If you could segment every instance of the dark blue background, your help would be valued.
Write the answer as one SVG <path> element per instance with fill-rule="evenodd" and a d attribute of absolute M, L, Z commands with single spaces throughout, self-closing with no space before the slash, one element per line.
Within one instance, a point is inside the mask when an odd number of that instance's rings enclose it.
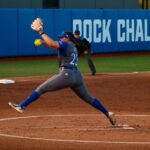
<path fill-rule="evenodd" d="M 0 57 L 17 56 L 23 56 L 46 55 L 52 55 L 57 53 L 43 46 L 39 47 L 35 47 L 33 43 L 36 38 L 40 38 L 40 36 L 32 30 L 31 30 L 30 26 L 34 19 L 38 17 L 42 18 L 45 24 L 44 28 L 46 33 L 56 40 L 58 39 L 57 36 L 60 32 L 65 31 L 72 31 L 73 29 L 72 20 L 75 19 L 82 19 L 80 20 L 87 19 L 111 19 L 112 21 L 110 29 L 111 35 L 112 43 L 92 43 L 92 48 L 94 53 L 116 52 L 135 51 L 141 51 L 145 50 L 150 51 L 149 46 L 150 46 L 150 42 L 129 42 L 117 43 L 117 19 L 142 19 L 142 20 L 146 19 L 150 19 L 150 11 L 146 10 L 95 10 L 83 9 L 85 10 L 77 9 L 21 9 L 0 9 L 0 21 L 1 19 L 0 28 L 0 34 L 1 32 L 0 41 Z M 148 35 L 150 35 L 150 29 L 148 29 Z M 93 33 L 93 28 L 92 31 Z M 100 30 L 101 33 L 101 29 Z"/>

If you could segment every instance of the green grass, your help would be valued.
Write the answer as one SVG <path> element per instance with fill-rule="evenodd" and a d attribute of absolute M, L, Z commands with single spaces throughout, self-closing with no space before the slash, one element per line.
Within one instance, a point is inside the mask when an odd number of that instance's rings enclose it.
<path fill-rule="evenodd" d="M 94 61 L 97 67 L 99 73 L 100 72 L 127 72 L 144 71 L 150 71 L 150 56 L 117 56 L 113 57 L 106 57 L 98 58 L 94 59 Z"/>
<path fill-rule="evenodd" d="M 52 59 L 50 60 L 42 60 L 22 61 L 18 61 L 4 62 L 0 62 L 0 78 L 12 77 L 27 76 L 47 75 L 49 75 L 54 74 L 58 72 L 58 66 L 57 68 L 58 63 L 57 60 Z M 97 72 L 134 72 L 139 71 L 137 72 L 146 71 L 150 71 L 150 56 L 115 56 L 111 57 L 99 57 L 93 58 L 93 60 L 97 70 Z M 79 70 L 84 73 L 88 73 L 90 72 L 85 58 L 79 58 Z"/>

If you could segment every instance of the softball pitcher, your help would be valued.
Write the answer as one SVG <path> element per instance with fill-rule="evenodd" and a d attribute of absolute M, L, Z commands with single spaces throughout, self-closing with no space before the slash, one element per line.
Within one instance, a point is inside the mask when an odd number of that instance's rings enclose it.
<path fill-rule="evenodd" d="M 11 106 L 11 107 L 18 111 L 18 112 L 23 113 L 23 112 L 27 106 L 36 100 L 43 94 L 47 92 L 55 91 L 61 89 L 67 88 L 68 87 L 70 88 L 83 100 L 99 110 L 104 113 L 109 120 L 112 125 L 115 125 L 116 121 L 114 113 L 110 112 L 101 104 L 99 100 L 91 96 L 88 91 L 83 81 L 82 75 L 81 74 L 77 67 L 78 59 L 78 53 L 76 48 L 74 42 L 75 39 L 73 34 L 70 32 L 64 32 L 59 35 L 59 41 L 55 41 L 48 36 L 48 35 L 43 32 L 43 22 L 38 18 L 34 20 L 35 21 L 31 24 L 31 28 L 40 34 L 43 40 L 41 40 L 42 45 L 44 45 L 55 50 L 58 50 L 58 54 L 61 64 L 59 70 L 59 74 L 56 75 L 52 77 L 43 83 L 34 90 L 30 96 L 21 103 L 20 104 L 12 102 L 7 103 Z"/>

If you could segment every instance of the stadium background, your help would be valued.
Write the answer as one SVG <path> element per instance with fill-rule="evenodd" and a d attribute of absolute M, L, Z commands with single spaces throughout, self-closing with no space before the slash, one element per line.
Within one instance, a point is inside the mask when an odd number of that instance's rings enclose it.
<path fill-rule="evenodd" d="M 13 84 L 0 84 L 0 150 L 16 149 L 23 150 L 82 150 L 150 150 L 150 93 L 149 89 L 150 85 L 150 60 L 149 41 L 144 41 L 149 38 L 150 31 L 146 29 L 149 24 L 149 10 L 141 10 L 148 9 L 148 0 L 142 0 L 139 1 L 133 0 L 59 0 L 61 1 L 53 0 L 0 0 L 0 27 L 0 42 L 0 78 L 5 80 L 7 78 L 16 82 Z M 87 85 L 90 92 L 97 97 L 112 111 L 116 112 L 117 121 L 117 125 L 113 128 L 104 116 L 95 109 L 88 105 L 75 95 L 70 89 L 66 89 L 55 92 L 45 94 L 22 114 L 19 114 L 8 107 L 8 101 L 16 101 L 21 102 L 33 89 L 46 80 L 52 75 L 58 72 L 58 63 L 55 56 L 53 58 L 54 53 L 43 47 L 36 48 L 33 44 L 34 39 L 40 37 L 30 29 L 30 25 L 33 19 L 38 16 L 42 17 L 46 24 L 46 31 L 55 38 L 60 30 L 73 29 L 71 16 L 77 19 L 80 19 L 82 23 L 87 19 L 92 21 L 96 18 L 100 24 L 101 19 L 107 23 L 104 29 L 108 26 L 108 20 L 112 19 L 110 26 L 111 38 L 113 42 L 109 43 L 107 38 L 105 42 L 96 43 L 92 41 L 92 45 L 94 53 L 100 53 L 97 55 L 93 55 L 93 60 L 96 66 L 97 72 L 96 76 L 91 76 L 85 57 L 80 57 L 79 62 L 79 69 L 83 73 L 83 77 Z M 121 36 L 125 31 L 124 24 L 127 19 L 130 23 L 138 20 L 138 23 L 133 25 L 138 34 L 136 34 L 138 42 L 131 42 L 132 37 L 136 36 L 130 34 L 128 42 L 117 43 L 117 37 L 116 30 L 118 18 L 122 19 L 122 23 Z M 69 19 L 70 23 L 65 23 L 62 17 Z M 107 31 L 104 37 L 109 37 Z M 33 56 L 31 57 L 21 57 L 23 56 Z M 133 30 L 127 30 L 134 33 Z"/>
<path fill-rule="evenodd" d="M 61 32 L 67 30 L 71 31 L 75 30 L 73 22 L 74 19 L 80 20 L 81 24 L 82 36 L 88 38 L 86 39 L 91 39 L 92 49 L 93 47 L 93 53 L 118 52 L 135 51 L 149 51 L 150 41 L 150 30 L 148 27 L 150 23 L 149 21 L 150 15 L 149 10 L 139 10 L 139 1 L 135 0 L 118 0 L 112 1 L 108 0 L 94 1 L 90 0 L 86 1 L 86 4 L 84 0 L 80 2 L 78 0 L 74 1 L 64 0 L 57 1 L 53 0 L 41 0 L 37 1 L 33 0 L 21 1 L 17 0 L 13 0 L 13 4 L 5 0 L 1 0 L 0 3 L 0 18 L 2 21 L 0 31 L 3 36 L 0 37 L 0 50 L 0 57 L 21 56 L 25 56 L 48 55 L 46 54 L 55 55 L 57 52 L 50 51 L 43 47 L 38 48 L 33 45 L 33 41 L 37 36 L 30 28 L 31 22 L 37 17 L 41 17 L 45 23 L 45 32 L 50 35 L 57 40 L 57 35 Z M 118 19 L 124 19 L 124 24 L 120 24 L 120 36 L 125 35 L 125 40 L 122 42 L 118 42 L 117 38 L 118 34 L 118 28 L 117 23 Z M 98 20 L 97 24 L 94 27 L 94 20 Z M 137 35 L 137 41 L 131 39 Z M 96 38 L 98 42 L 96 42 L 92 39 Z M 127 20 L 129 21 L 129 25 L 126 24 Z M 141 21 L 138 25 L 137 20 Z M 111 20 L 111 23 L 109 24 L 108 20 Z M 104 32 L 107 27 L 108 31 Z M 104 41 L 101 40 L 105 37 Z M 93 33 L 95 33 L 95 38 L 93 34 Z M 145 24 L 145 19 L 147 21 Z M 111 41 L 108 39 L 111 38 Z M 129 30 L 127 28 L 128 25 Z"/>

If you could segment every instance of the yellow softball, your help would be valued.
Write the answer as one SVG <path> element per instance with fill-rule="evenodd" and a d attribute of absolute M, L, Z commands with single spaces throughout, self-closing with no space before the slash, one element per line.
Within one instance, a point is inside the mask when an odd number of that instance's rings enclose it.
<path fill-rule="evenodd" d="M 34 41 L 34 45 L 37 46 L 41 46 L 42 44 L 42 43 L 41 39 L 37 39 Z"/>

